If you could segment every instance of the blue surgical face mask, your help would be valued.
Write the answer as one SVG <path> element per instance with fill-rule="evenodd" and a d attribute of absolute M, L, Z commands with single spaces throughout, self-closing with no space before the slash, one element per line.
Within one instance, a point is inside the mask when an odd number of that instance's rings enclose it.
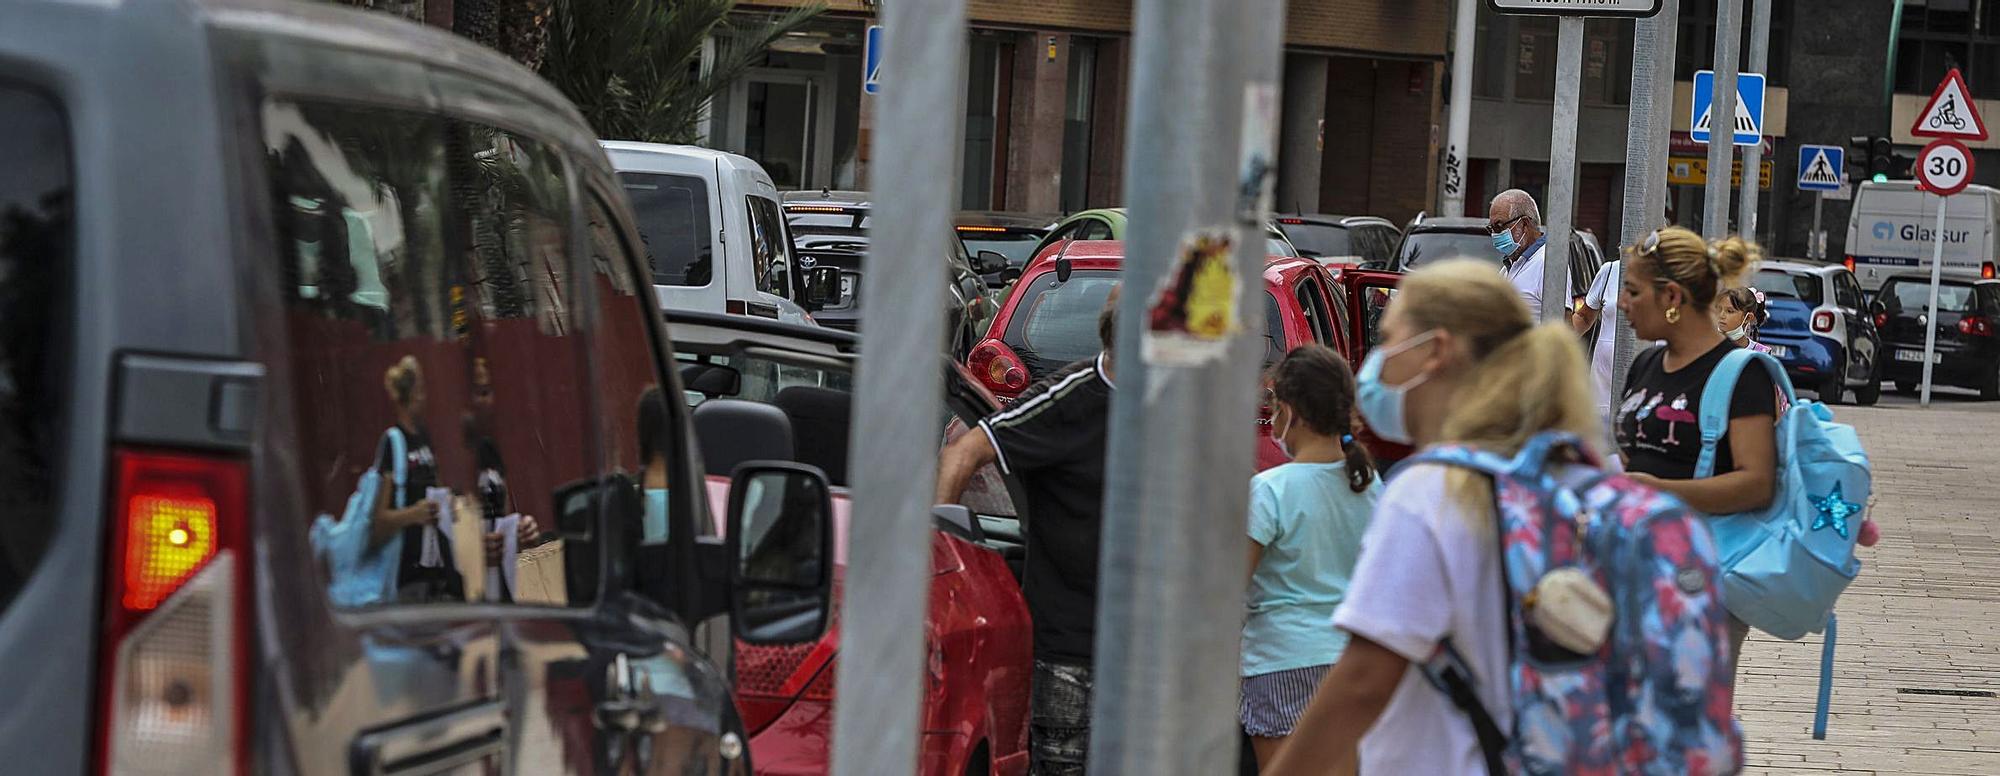
<path fill-rule="evenodd" d="M 648 488 L 644 490 L 645 508 L 642 525 L 641 545 L 654 545 L 667 543 L 669 535 L 668 506 L 668 488 Z"/>
<path fill-rule="evenodd" d="M 1357 408 L 1364 420 L 1379 438 L 1398 444 L 1412 444 L 1414 440 L 1408 430 L 1405 414 L 1405 402 L 1407 392 L 1428 379 L 1429 375 L 1421 375 L 1399 386 L 1390 386 L 1382 383 L 1382 371 L 1387 360 L 1432 339 L 1436 333 L 1433 329 L 1392 347 L 1378 347 L 1367 356 L 1357 376 Z"/>
<path fill-rule="evenodd" d="M 1493 245 L 1503 258 L 1512 256 L 1519 247 L 1511 232 L 1511 228 L 1491 236 Z"/>

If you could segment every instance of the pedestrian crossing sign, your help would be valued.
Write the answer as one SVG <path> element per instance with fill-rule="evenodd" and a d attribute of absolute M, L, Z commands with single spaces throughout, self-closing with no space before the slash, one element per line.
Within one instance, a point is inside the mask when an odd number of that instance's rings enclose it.
<path fill-rule="evenodd" d="M 864 68 L 863 91 L 870 95 L 880 94 L 880 73 L 884 55 L 883 38 L 883 27 L 879 25 L 867 26 L 864 41 Z"/>
<path fill-rule="evenodd" d="M 1799 147 L 1797 188 L 1803 191 L 1836 192 L 1842 187 L 1844 180 L 1844 148 L 1836 146 L 1803 145 Z"/>
<path fill-rule="evenodd" d="M 1766 77 L 1756 73 L 1739 73 L 1737 81 L 1737 92 L 1733 122 L 1733 145 L 1752 146 L 1761 145 L 1766 91 Z M 1689 135 L 1696 143 L 1709 143 L 1712 121 L 1710 116 L 1714 91 L 1714 71 L 1703 70 L 1696 73 L 1693 84 L 1692 124 Z"/>

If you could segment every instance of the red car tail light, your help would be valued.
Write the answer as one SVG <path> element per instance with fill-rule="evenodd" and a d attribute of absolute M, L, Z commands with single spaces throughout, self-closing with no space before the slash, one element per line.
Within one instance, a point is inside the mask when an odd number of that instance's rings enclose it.
<path fill-rule="evenodd" d="M 966 360 L 968 368 L 984 386 L 995 393 L 1010 396 L 1018 394 L 1029 386 L 1030 376 L 1020 357 L 1000 339 L 987 339 L 973 349 Z"/>
<path fill-rule="evenodd" d="M 1995 335 L 1995 329 L 1993 322 L 1984 316 L 1968 315 L 1961 318 L 1957 326 L 1960 333 L 1968 336 L 1991 337 Z"/>
<path fill-rule="evenodd" d="M 1982 279 L 1996 279 L 1996 266 L 1994 262 L 1983 262 L 1981 265 L 1981 275 Z"/>
<path fill-rule="evenodd" d="M 1829 311 L 1819 311 L 1814 314 L 1811 324 L 1813 331 L 1824 334 L 1830 333 L 1834 330 L 1836 319 L 1833 313 Z"/>
<path fill-rule="evenodd" d="M 211 456 L 121 449 L 112 456 L 115 478 L 105 578 L 97 724 L 99 773 L 246 773 L 249 636 L 248 472 L 243 461 Z"/>
<path fill-rule="evenodd" d="M 1850 272 L 1854 272 L 1857 264 L 1855 256 L 1849 255 L 1845 257 L 1843 263 L 1844 267 Z"/>
<path fill-rule="evenodd" d="M 1886 313 L 1877 313 L 1874 317 L 1875 326 L 1879 329 L 1887 327 L 1890 316 Z"/>

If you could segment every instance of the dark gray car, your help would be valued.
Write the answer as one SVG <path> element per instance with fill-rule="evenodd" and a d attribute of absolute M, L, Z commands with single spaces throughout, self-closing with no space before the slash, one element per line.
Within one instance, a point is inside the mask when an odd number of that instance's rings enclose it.
<path fill-rule="evenodd" d="M 454 37 L 380 15 L 315 4 L 10 2 L 0 26 L 0 530 L 1 769 L 9 773 L 750 773 L 728 688 L 732 636 L 754 643 L 812 642 L 825 626 L 832 564 L 828 485 L 810 466 L 753 460 L 738 468 L 727 528 L 712 515 L 665 327 L 641 263 L 628 205 L 589 127 L 561 96 L 518 65 Z"/>

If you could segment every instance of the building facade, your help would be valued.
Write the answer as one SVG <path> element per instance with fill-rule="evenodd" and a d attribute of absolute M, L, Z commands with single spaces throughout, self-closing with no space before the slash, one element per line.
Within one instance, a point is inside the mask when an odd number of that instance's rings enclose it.
<path fill-rule="evenodd" d="M 939 118 L 960 120 L 961 208 L 1056 213 L 1123 204 L 1132 14 L 1132 0 L 969 0 L 970 34 L 962 106 L 939 106 Z M 1407 218 L 1434 202 L 1448 0 L 1291 0 L 1285 35 L 1278 200 L 1279 209 Z M 867 188 L 873 97 L 863 93 L 864 37 L 879 13 L 873 0 L 834 0 L 809 28 L 780 42 L 761 64 L 727 90 L 710 111 L 706 143 L 758 159 L 783 189 Z M 796 0 L 760 0 L 742 5 L 750 14 L 797 5 Z"/>

